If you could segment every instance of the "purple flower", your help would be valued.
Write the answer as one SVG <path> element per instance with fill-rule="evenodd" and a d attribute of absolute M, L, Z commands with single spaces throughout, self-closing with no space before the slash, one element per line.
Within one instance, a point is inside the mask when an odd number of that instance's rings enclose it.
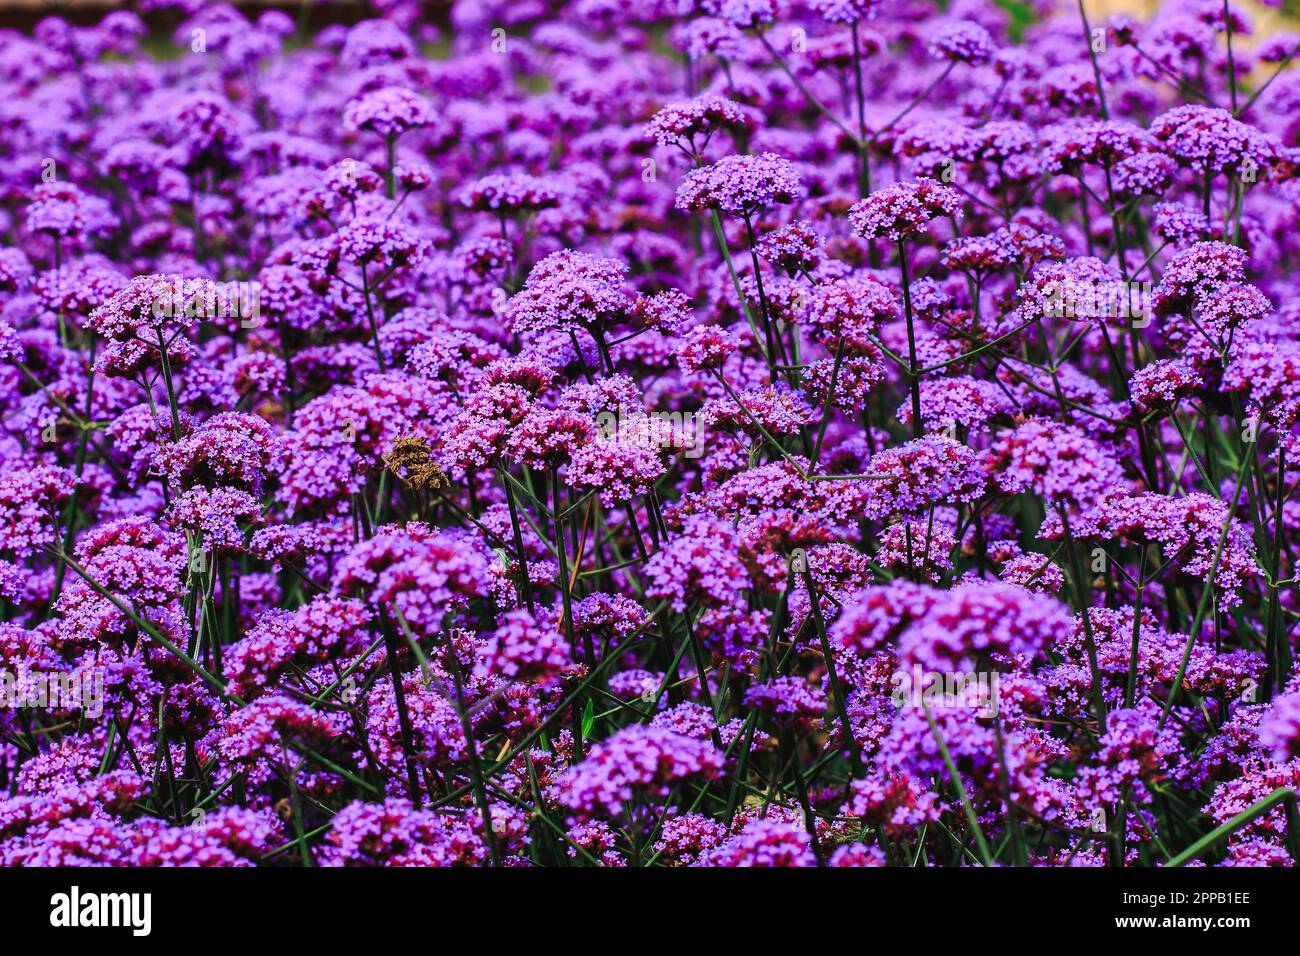
<path fill-rule="evenodd" d="M 627 265 L 617 260 L 562 250 L 546 257 L 533 267 L 519 293 L 512 297 L 506 307 L 505 319 L 512 329 L 519 331 L 598 329 L 627 310 L 632 305 L 626 284 Z"/>
<path fill-rule="evenodd" d="M 722 768 L 722 755 L 711 743 L 690 738 L 662 728 L 635 725 L 618 731 L 594 747 L 587 759 L 564 773 L 556 783 L 557 797 L 561 803 L 581 816 L 618 817 L 627 803 L 637 797 L 664 797 L 675 783 L 692 779 L 708 779 Z"/>
<path fill-rule="evenodd" d="M 825 712 L 827 705 L 826 693 L 808 685 L 804 680 L 782 676 L 753 686 L 747 691 L 744 700 L 745 704 L 759 711 L 766 712 L 783 719 L 807 724 L 819 717 Z"/>
<path fill-rule="evenodd" d="M 262 509 L 257 499 L 242 490 L 224 487 L 210 488 L 197 485 L 173 501 L 167 512 L 167 520 L 172 525 L 192 533 L 201 539 L 206 548 L 233 551 L 243 550 L 245 539 L 245 528 L 254 527 L 262 522 Z"/>
<path fill-rule="evenodd" d="M 426 527 L 408 525 L 406 529 L 387 531 L 357 544 L 336 566 L 333 589 L 341 596 L 362 599 L 370 606 L 384 609 L 418 633 L 428 635 L 441 633 L 443 619 L 454 608 L 487 593 L 488 560 L 481 550 L 466 540 L 430 530 Z"/>
<path fill-rule="evenodd" d="M 1077 428 L 1048 421 L 1030 420 L 998 438 L 985 456 L 983 467 L 997 486 L 1005 492 L 1014 494 L 1030 490 L 1052 503 L 1078 507 L 1090 506 L 1107 495 L 1124 490 L 1127 484 L 1118 461 L 1100 445 Z"/>
<path fill-rule="evenodd" d="M 1188 362 L 1176 359 L 1160 359 L 1136 371 L 1128 384 L 1134 408 L 1146 415 L 1160 409 L 1170 409 L 1181 399 L 1193 395 L 1205 385 L 1203 379 Z"/>
<path fill-rule="evenodd" d="M 351 129 L 375 132 L 386 138 L 395 137 L 411 129 L 428 125 L 432 120 L 432 114 L 427 103 L 420 95 L 408 89 L 397 87 L 387 87 L 364 94 L 351 102 L 345 107 L 343 119 L 346 126 Z"/>
<path fill-rule="evenodd" d="M 900 311 L 895 295 L 884 283 L 870 277 L 837 280 L 814 286 L 807 295 L 807 309 L 804 319 L 814 336 L 829 350 L 835 350 L 842 344 L 850 355 L 878 355 L 875 343 L 882 325 L 895 319 Z"/>
<path fill-rule="evenodd" d="M 277 440 L 265 421 L 255 416 L 230 412 L 216 415 L 188 434 L 175 441 L 160 445 L 153 457 L 153 465 L 180 487 L 228 485 L 256 493 L 260 490 L 278 452 Z"/>
<path fill-rule="evenodd" d="M 689 100 L 668 104 L 655 114 L 645 128 L 645 136 L 661 146 L 675 145 L 692 154 L 701 152 L 712 136 L 721 129 L 741 129 L 747 125 L 746 115 L 739 105 L 717 94 L 708 94 Z"/>
<path fill-rule="evenodd" d="M 1250 411 L 1282 430 L 1288 430 L 1300 417 L 1300 347 L 1295 343 L 1248 342 L 1243 344 L 1235 353 L 1224 372 L 1223 387 L 1229 391 L 1244 391 L 1249 397 Z"/>
<path fill-rule="evenodd" d="M 941 573 L 953 567 L 952 551 L 956 543 L 951 530 L 941 524 L 934 524 L 913 520 L 890 524 L 884 531 L 876 559 L 882 566 L 894 569 L 902 574 L 909 574 L 937 582 Z"/>
<path fill-rule="evenodd" d="M 760 240 L 757 250 L 759 255 L 777 267 L 793 274 L 812 271 L 823 261 L 822 247 L 824 240 L 809 222 L 800 220 L 779 228 L 766 235 Z"/>
<path fill-rule="evenodd" d="M 1151 541 L 1161 544 L 1170 563 L 1181 567 L 1183 572 L 1206 580 L 1213 571 L 1213 584 L 1222 590 L 1221 602 L 1226 606 L 1235 606 L 1241 600 L 1234 592 L 1247 580 L 1256 576 L 1253 542 L 1242 524 L 1232 516 L 1228 504 L 1202 492 L 1174 498 L 1145 492 L 1139 495 L 1114 495 L 1101 502 L 1093 518 L 1096 533 L 1103 538 L 1140 542 Z M 1222 534 L 1226 523 L 1227 535 Z"/>
<path fill-rule="evenodd" d="M 875 17 L 880 6 L 879 0 L 814 0 L 813 7 L 819 15 L 831 23 L 850 24 Z"/>
<path fill-rule="evenodd" d="M 76 483 L 74 475 L 59 467 L 43 465 L 37 467 L 11 470 L 0 478 L 0 526 L 4 550 L 21 556 L 54 544 L 57 540 L 60 510 L 73 493 Z"/>
<path fill-rule="evenodd" d="M 770 152 L 757 155 L 733 155 L 689 173 L 677 189 L 676 208 L 687 213 L 711 209 L 737 216 L 747 218 L 775 204 L 790 203 L 799 198 L 803 191 L 797 169 L 789 160 Z"/>
<path fill-rule="evenodd" d="M 648 493 L 668 470 L 656 447 L 619 436 L 614 440 L 596 440 L 577 448 L 571 456 L 565 478 L 577 489 L 596 489 L 603 506 L 608 507 L 628 501 L 636 496 Z"/>
<path fill-rule="evenodd" d="M 1249 170 L 1255 175 L 1272 159 L 1274 145 L 1268 136 L 1237 119 L 1227 110 L 1197 105 L 1178 106 L 1154 119 L 1150 131 L 1157 141 L 1166 144 L 1174 157 L 1184 164 L 1198 170 L 1211 170 L 1216 172 Z"/>
<path fill-rule="evenodd" d="M 972 449 L 954 440 L 937 436 L 928 436 L 882 452 L 871 459 L 868 470 L 872 477 L 867 487 L 867 515 L 878 518 L 901 513 L 914 513 L 940 500 L 973 501 L 983 493 L 985 485 L 976 454 Z"/>
<path fill-rule="evenodd" d="M 698 813 L 685 813 L 665 821 L 654 850 L 672 865 L 691 865 L 705 850 L 710 850 L 722 843 L 728 837 L 725 828 L 715 820 Z"/>
<path fill-rule="evenodd" d="M 460 198 L 461 204 L 472 210 L 490 212 L 501 215 L 515 215 L 555 207 L 560 202 L 560 192 L 554 184 L 546 179 L 523 174 L 493 174 L 474 181 L 466 186 Z"/>
<path fill-rule="evenodd" d="M 682 370 L 689 373 L 722 369 L 728 357 L 735 353 L 743 344 L 740 336 L 726 329 L 711 325 L 697 326 L 686 333 L 677 348 L 677 354 Z"/>
<path fill-rule="evenodd" d="M 704 867 L 814 867 L 817 861 L 811 847 L 811 840 L 806 830 L 792 823 L 776 820 L 755 819 L 748 822 L 740 832 L 731 836 L 719 845 L 700 854 L 692 865 Z"/>
<path fill-rule="evenodd" d="M 1032 593 L 1016 586 L 998 583 L 961 585 L 938 596 L 922 618 L 903 631 L 897 642 L 901 665 L 920 664 L 923 669 L 946 673 L 968 669 L 972 671 L 1002 664 L 1018 656 L 1032 657 L 1074 630 L 1070 610 L 1052 597 Z"/>
<path fill-rule="evenodd" d="M 689 520 L 681 533 L 651 558 L 645 570 L 650 583 L 647 593 L 650 597 L 671 599 L 673 609 L 682 612 L 689 603 L 700 602 L 710 607 L 730 604 L 737 592 L 751 586 L 749 574 L 739 557 L 736 531 L 730 523 L 699 515 Z"/>
<path fill-rule="evenodd" d="M 501 624 L 484 644 L 480 665 L 483 672 L 513 680 L 550 681 L 562 674 L 572 663 L 570 648 L 554 622 L 545 618 L 538 620 L 525 609 L 516 609 L 505 614 Z"/>
<path fill-rule="evenodd" d="M 27 228 L 34 232 L 44 232 L 61 238 L 86 239 L 111 230 L 117 223 L 109 204 L 101 198 L 87 194 L 74 184 L 62 182 L 49 182 L 36 187 L 26 213 Z"/>
<path fill-rule="evenodd" d="M 329 850 L 324 862 L 329 866 L 356 866 L 431 867 L 481 865 L 489 860 L 487 844 L 478 832 L 474 817 L 462 811 L 445 811 L 415 810 L 409 801 L 402 798 L 391 797 L 380 803 L 352 802 L 333 818 L 328 836 Z"/>
<path fill-rule="evenodd" d="M 1193 302 L 1208 298 L 1222 285 L 1239 282 L 1244 278 L 1244 268 L 1247 256 L 1243 249 L 1220 242 L 1201 242 L 1180 251 L 1171 258 L 1152 294 L 1152 306 L 1158 316 L 1185 312 Z"/>
<path fill-rule="evenodd" d="M 917 234 L 933 219 L 960 216 L 962 204 L 960 194 L 950 187 L 942 185 L 934 180 L 922 178 L 914 182 L 900 182 L 875 191 L 852 207 L 848 217 L 856 235 L 869 239 L 883 237 L 897 243 Z"/>
<path fill-rule="evenodd" d="M 996 51 L 992 38 L 984 28 L 978 24 L 970 21 L 962 21 L 938 30 L 930 43 L 930 52 L 933 57 L 979 66 L 988 63 Z"/>
<path fill-rule="evenodd" d="M 1259 738 L 1261 745 L 1270 750 L 1276 762 L 1282 763 L 1300 756 L 1300 693 L 1291 693 L 1274 699 L 1269 706 L 1266 716 L 1259 723 Z"/>

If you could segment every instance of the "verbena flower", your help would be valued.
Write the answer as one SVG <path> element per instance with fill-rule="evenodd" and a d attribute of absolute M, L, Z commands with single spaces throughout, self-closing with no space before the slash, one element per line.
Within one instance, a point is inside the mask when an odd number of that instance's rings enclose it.
<path fill-rule="evenodd" d="M 792 202 L 803 194 L 798 171 L 790 161 L 772 152 L 756 155 L 733 155 L 688 174 L 677 190 L 676 207 L 683 212 L 697 212 L 710 209 L 741 217 L 749 217 L 776 204 Z"/>
<path fill-rule="evenodd" d="M 883 237 L 896 242 L 917 234 L 931 221 L 937 218 L 960 215 L 962 205 L 961 197 L 954 189 L 930 179 L 923 178 L 911 183 L 897 183 L 878 190 L 852 207 L 849 214 L 850 221 L 856 234 L 867 239 Z"/>
<path fill-rule="evenodd" d="M 432 118 L 428 105 L 420 95 L 410 90 L 398 87 L 388 87 L 364 94 L 346 106 L 344 112 L 344 122 L 349 128 L 374 132 L 385 137 L 394 137 L 411 129 L 428 125 Z"/>
<path fill-rule="evenodd" d="M 627 803 L 636 796 L 651 797 L 664 794 L 674 784 L 689 779 L 708 779 L 720 770 L 722 754 L 711 743 L 697 740 L 664 729 L 635 725 L 618 732 L 595 747 L 586 760 L 567 771 L 557 782 L 557 796 L 561 803 L 581 816 L 617 817 Z"/>

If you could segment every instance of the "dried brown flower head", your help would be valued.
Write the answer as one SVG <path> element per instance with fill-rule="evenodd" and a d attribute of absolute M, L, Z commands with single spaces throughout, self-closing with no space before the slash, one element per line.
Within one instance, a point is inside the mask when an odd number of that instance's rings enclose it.
<path fill-rule="evenodd" d="M 431 451 L 425 438 L 417 436 L 403 436 L 396 439 L 392 451 L 383 458 L 387 467 L 409 486 L 419 490 L 438 490 L 448 486 L 448 479 L 442 468 L 433 460 Z"/>

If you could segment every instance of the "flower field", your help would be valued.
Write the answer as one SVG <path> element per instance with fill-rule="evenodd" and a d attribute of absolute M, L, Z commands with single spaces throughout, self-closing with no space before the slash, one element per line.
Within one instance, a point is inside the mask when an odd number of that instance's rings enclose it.
<path fill-rule="evenodd" d="M 1248 13 L 1222 0 L 1170 0 L 1145 21 L 1052 0 L 645 0 L 372 2 L 360 13 L 155 1 L 0 33 L 0 861 L 3 866 L 518 867 L 1290 867 L 1300 859 L 1300 588 L 1300 298 L 1300 34 L 1255 35 Z"/>

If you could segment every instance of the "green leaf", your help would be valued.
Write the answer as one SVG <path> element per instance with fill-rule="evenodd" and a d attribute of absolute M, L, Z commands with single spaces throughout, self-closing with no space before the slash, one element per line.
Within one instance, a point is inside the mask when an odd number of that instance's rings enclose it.
<path fill-rule="evenodd" d="M 593 700 L 589 698 L 586 702 L 584 708 L 581 726 L 582 734 L 584 738 L 589 737 L 595 721 Z"/>

